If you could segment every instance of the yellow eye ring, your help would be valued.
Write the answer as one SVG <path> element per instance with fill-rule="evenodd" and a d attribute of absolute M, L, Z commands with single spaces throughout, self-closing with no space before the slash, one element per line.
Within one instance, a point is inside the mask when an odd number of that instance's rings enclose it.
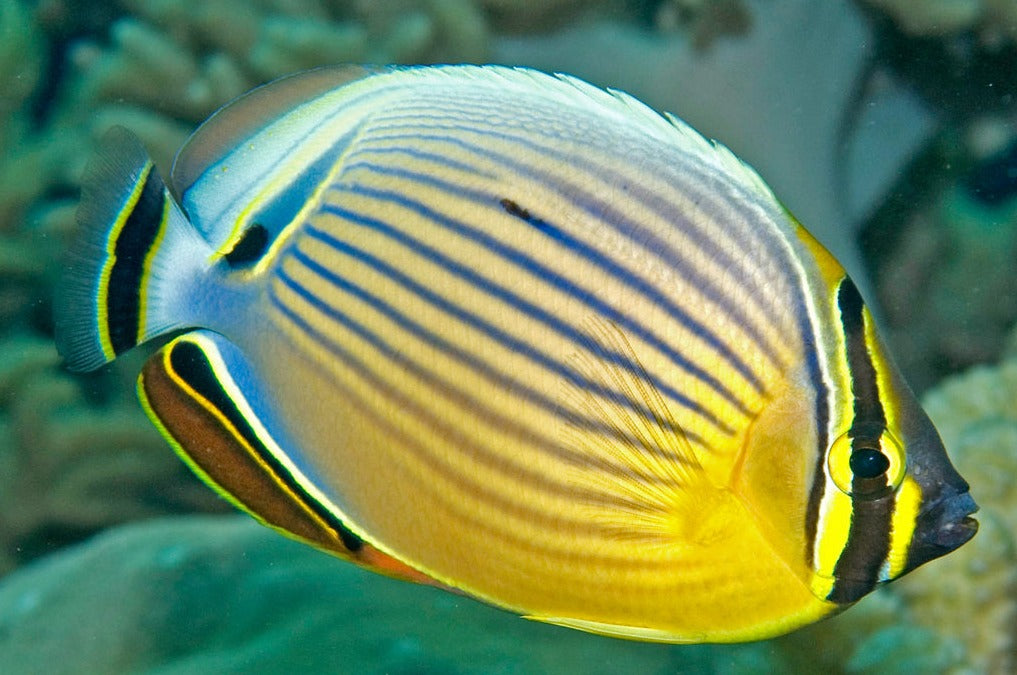
<path fill-rule="evenodd" d="M 832 444 L 828 453 L 828 464 L 830 475 L 837 487 L 846 494 L 858 497 L 877 498 L 897 489 L 903 480 L 906 470 L 906 460 L 902 445 L 888 430 L 882 430 L 878 437 L 867 437 L 857 434 L 853 437 L 847 432 L 838 437 Z"/>

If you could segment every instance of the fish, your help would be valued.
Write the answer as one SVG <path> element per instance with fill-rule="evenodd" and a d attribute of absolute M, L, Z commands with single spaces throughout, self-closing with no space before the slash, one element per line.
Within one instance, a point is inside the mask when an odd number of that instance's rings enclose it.
<path fill-rule="evenodd" d="M 118 127 L 107 133 L 83 180 L 78 238 L 69 248 L 55 306 L 56 343 L 70 371 L 92 371 L 145 343 L 160 345 L 143 365 L 136 384 L 141 406 L 182 460 L 218 493 L 268 527 L 372 571 L 458 593 L 538 621 L 627 639 L 679 643 L 752 641 L 776 636 L 837 613 L 879 586 L 966 543 L 977 531 L 976 503 L 880 338 L 870 310 L 843 268 L 779 201 L 758 175 L 722 145 L 619 91 L 601 89 L 568 75 L 499 66 L 327 67 L 283 78 L 246 94 L 210 117 L 179 150 L 167 183 L 133 134 Z"/>

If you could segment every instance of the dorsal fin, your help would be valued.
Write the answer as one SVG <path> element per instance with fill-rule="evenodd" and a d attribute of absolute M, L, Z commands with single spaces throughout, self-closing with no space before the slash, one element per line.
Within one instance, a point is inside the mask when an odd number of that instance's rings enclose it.
<path fill-rule="evenodd" d="M 241 142 L 283 115 L 290 113 L 299 102 L 312 99 L 322 93 L 378 72 L 367 67 L 346 65 L 319 68 L 283 77 L 251 90 L 221 107 L 197 129 L 178 152 L 173 165 L 170 182 L 175 195 L 179 200 L 207 169 Z"/>

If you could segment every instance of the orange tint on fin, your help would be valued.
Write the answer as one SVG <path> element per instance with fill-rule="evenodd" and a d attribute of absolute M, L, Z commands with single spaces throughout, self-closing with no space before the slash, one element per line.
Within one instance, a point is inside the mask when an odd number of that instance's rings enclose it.
<path fill-rule="evenodd" d="M 353 561 L 362 567 L 387 576 L 416 583 L 435 586 L 448 591 L 459 593 L 458 589 L 447 586 L 391 556 L 370 545 L 365 543 L 361 549 L 354 554 Z"/>

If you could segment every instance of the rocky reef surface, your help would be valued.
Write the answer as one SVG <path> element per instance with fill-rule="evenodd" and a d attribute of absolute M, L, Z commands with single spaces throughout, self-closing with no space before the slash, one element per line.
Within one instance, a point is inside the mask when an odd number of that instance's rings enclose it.
<path fill-rule="evenodd" d="M 13 573 L 0 583 L 0 659 L 11 673 L 149 672 L 154 673 L 288 673 L 292 672 L 453 673 L 698 673 L 823 672 L 865 675 L 883 673 L 888 661 L 908 672 L 947 672 L 965 663 L 964 643 L 908 620 L 899 597 L 882 594 L 833 619 L 778 640 L 754 644 L 673 646 L 623 641 L 532 622 L 436 589 L 414 586 L 363 571 L 266 530 L 244 516 L 183 516 L 114 528 L 87 543 L 66 550 Z"/>

